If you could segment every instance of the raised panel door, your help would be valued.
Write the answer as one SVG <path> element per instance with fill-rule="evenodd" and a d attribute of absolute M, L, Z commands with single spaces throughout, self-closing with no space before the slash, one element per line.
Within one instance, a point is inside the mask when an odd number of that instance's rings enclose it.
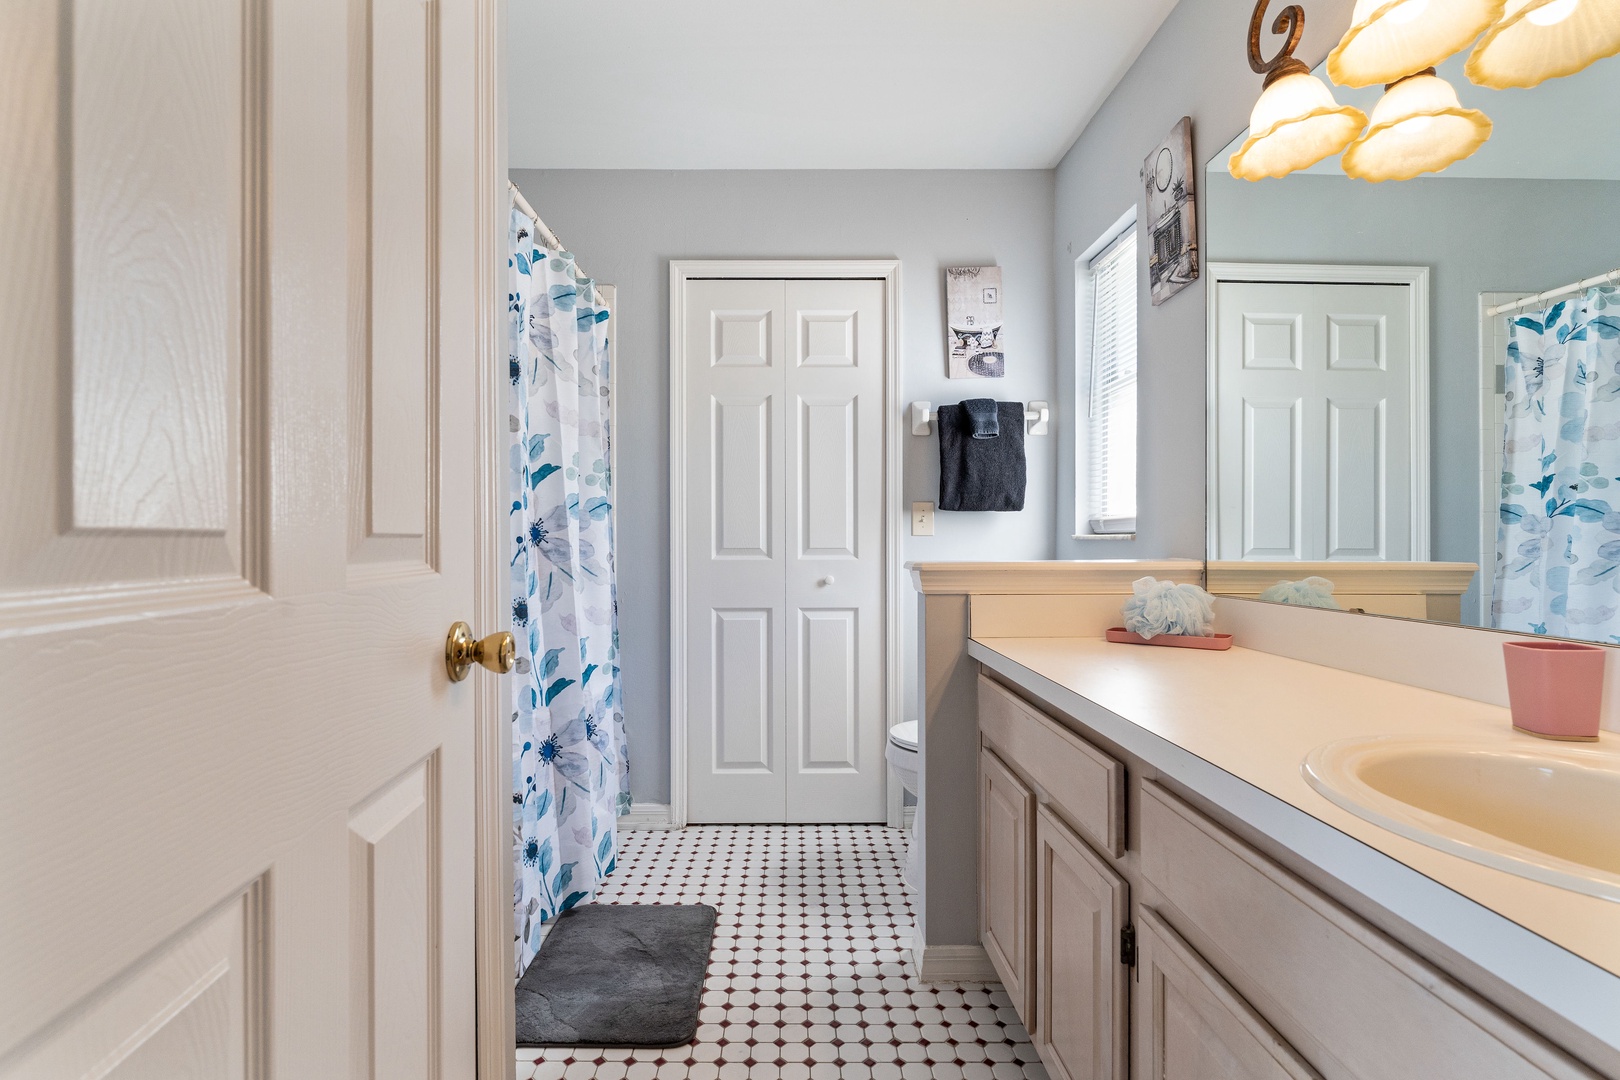
<path fill-rule="evenodd" d="M 1128 886 L 1124 880 L 1044 806 L 1036 813 L 1035 876 L 1034 1014 L 1030 1025 L 1036 1049 L 1050 1074 L 1061 1080 L 1124 1080 L 1128 1070 L 1128 967 L 1121 961 L 1121 933 L 1129 917 Z"/>
<path fill-rule="evenodd" d="M 786 799 L 785 656 L 787 641 L 783 585 L 788 541 L 785 520 L 785 322 L 783 281 L 705 281 L 689 282 L 686 293 L 686 440 L 684 465 L 688 481 L 686 565 L 675 570 L 686 578 L 686 747 L 688 778 L 688 819 L 695 822 L 781 822 Z"/>
<path fill-rule="evenodd" d="M 1031 917 L 1033 878 L 1031 859 L 1034 836 L 1035 801 L 1032 793 L 990 750 L 981 748 L 979 774 L 979 864 L 981 941 L 1014 1006 L 1026 1024 L 1034 1018 L 1033 1003 L 1034 980 L 1031 965 Z"/>
<path fill-rule="evenodd" d="M 480 185 L 498 179 L 473 139 L 493 121 L 475 101 L 479 10 L 474 1 L 175 0 L 161 4 L 82 1 L 0 6 L 0 338 L 0 855 L 6 871 L 0 930 L 0 1078 L 472 1077 L 474 1068 L 473 687 L 449 684 L 441 656 L 449 624 L 474 615 L 474 522 L 495 510 L 475 490 L 479 394 L 492 401 L 501 373 L 492 343 L 500 220 Z"/>
<path fill-rule="evenodd" d="M 1135 1080 L 1320 1080 L 1319 1074 L 1273 1030 L 1247 1002 L 1149 907 L 1138 910 Z"/>
<path fill-rule="evenodd" d="M 1222 281 L 1215 294 L 1216 531 L 1219 558 L 1269 560 L 1407 560 L 1427 557 L 1412 550 L 1412 494 L 1422 448 L 1412 445 L 1411 285 Z"/>
<path fill-rule="evenodd" d="M 788 744 L 785 818 L 791 822 L 877 822 L 885 819 L 886 742 L 883 518 L 884 282 L 873 280 L 786 281 L 785 311 L 789 329 L 784 393 L 788 403 L 785 469 L 787 546 L 784 567 L 787 696 L 784 726 Z"/>

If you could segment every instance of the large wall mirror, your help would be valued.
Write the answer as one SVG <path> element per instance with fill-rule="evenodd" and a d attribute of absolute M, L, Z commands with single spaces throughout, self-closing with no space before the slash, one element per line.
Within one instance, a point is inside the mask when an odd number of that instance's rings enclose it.
<path fill-rule="evenodd" d="M 1613 281 L 1497 312 L 1497 307 L 1617 270 L 1620 257 L 1620 57 L 1528 90 L 1491 91 L 1468 82 L 1461 54 L 1439 68 L 1467 107 L 1482 109 L 1495 123 L 1492 137 L 1477 153 L 1436 175 L 1379 184 L 1348 178 L 1336 156 L 1288 177 L 1252 182 L 1231 178 L 1226 163 L 1247 133 L 1214 159 L 1204 180 L 1209 286 L 1209 583 L 1213 593 L 1620 643 L 1620 290 Z M 1336 89 L 1338 100 L 1370 113 L 1383 88 Z"/>

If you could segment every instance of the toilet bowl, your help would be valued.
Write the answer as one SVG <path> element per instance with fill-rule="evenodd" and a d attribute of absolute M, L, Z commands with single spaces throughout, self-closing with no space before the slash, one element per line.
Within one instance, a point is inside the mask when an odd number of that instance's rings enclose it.
<path fill-rule="evenodd" d="M 918 725 L 916 721 L 907 721 L 890 728 L 886 757 L 906 791 L 914 796 L 917 794 L 919 781 L 918 776 Z"/>
<path fill-rule="evenodd" d="M 920 755 L 918 745 L 918 722 L 908 721 L 891 727 L 886 748 L 886 759 L 905 791 L 917 798 L 918 803 L 908 844 L 904 872 L 906 882 L 920 903 L 921 893 L 921 860 L 923 820 L 919 790 Z"/>

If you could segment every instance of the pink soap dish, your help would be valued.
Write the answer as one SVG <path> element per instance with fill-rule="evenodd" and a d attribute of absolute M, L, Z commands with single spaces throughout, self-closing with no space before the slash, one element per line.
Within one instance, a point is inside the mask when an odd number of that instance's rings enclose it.
<path fill-rule="evenodd" d="M 1223 651 L 1232 648 L 1232 634 L 1218 634 L 1207 636 L 1177 635 L 1157 635 L 1151 639 L 1145 638 L 1122 627 L 1116 627 L 1106 630 L 1105 639 L 1112 643 L 1119 643 Z"/>

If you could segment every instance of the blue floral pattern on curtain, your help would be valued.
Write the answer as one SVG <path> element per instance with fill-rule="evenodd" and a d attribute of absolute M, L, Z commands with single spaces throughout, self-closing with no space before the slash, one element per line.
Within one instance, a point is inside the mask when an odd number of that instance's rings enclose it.
<path fill-rule="evenodd" d="M 1505 367 L 1505 436 L 1493 607 L 1494 625 L 1501 629 L 1620 643 L 1620 512 L 1614 505 L 1620 498 L 1620 297 L 1613 286 L 1603 286 L 1544 310 L 1512 318 Z"/>
<path fill-rule="evenodd" d="M 538 950 L 542 924 L 590 897 L 615 864 L 617 816 L 630 808 L 624 720 L 620 702 L 613 535 L 608 356 L 609 310 L 597 305 L 592 281 L 578 277 L 572 255 L 535 247 L 532 221 L 514 209 L 510 228 L 510 440 L 512 629 L 517 645 L 513 723 L 516 970 L 520 975 Z"/>

